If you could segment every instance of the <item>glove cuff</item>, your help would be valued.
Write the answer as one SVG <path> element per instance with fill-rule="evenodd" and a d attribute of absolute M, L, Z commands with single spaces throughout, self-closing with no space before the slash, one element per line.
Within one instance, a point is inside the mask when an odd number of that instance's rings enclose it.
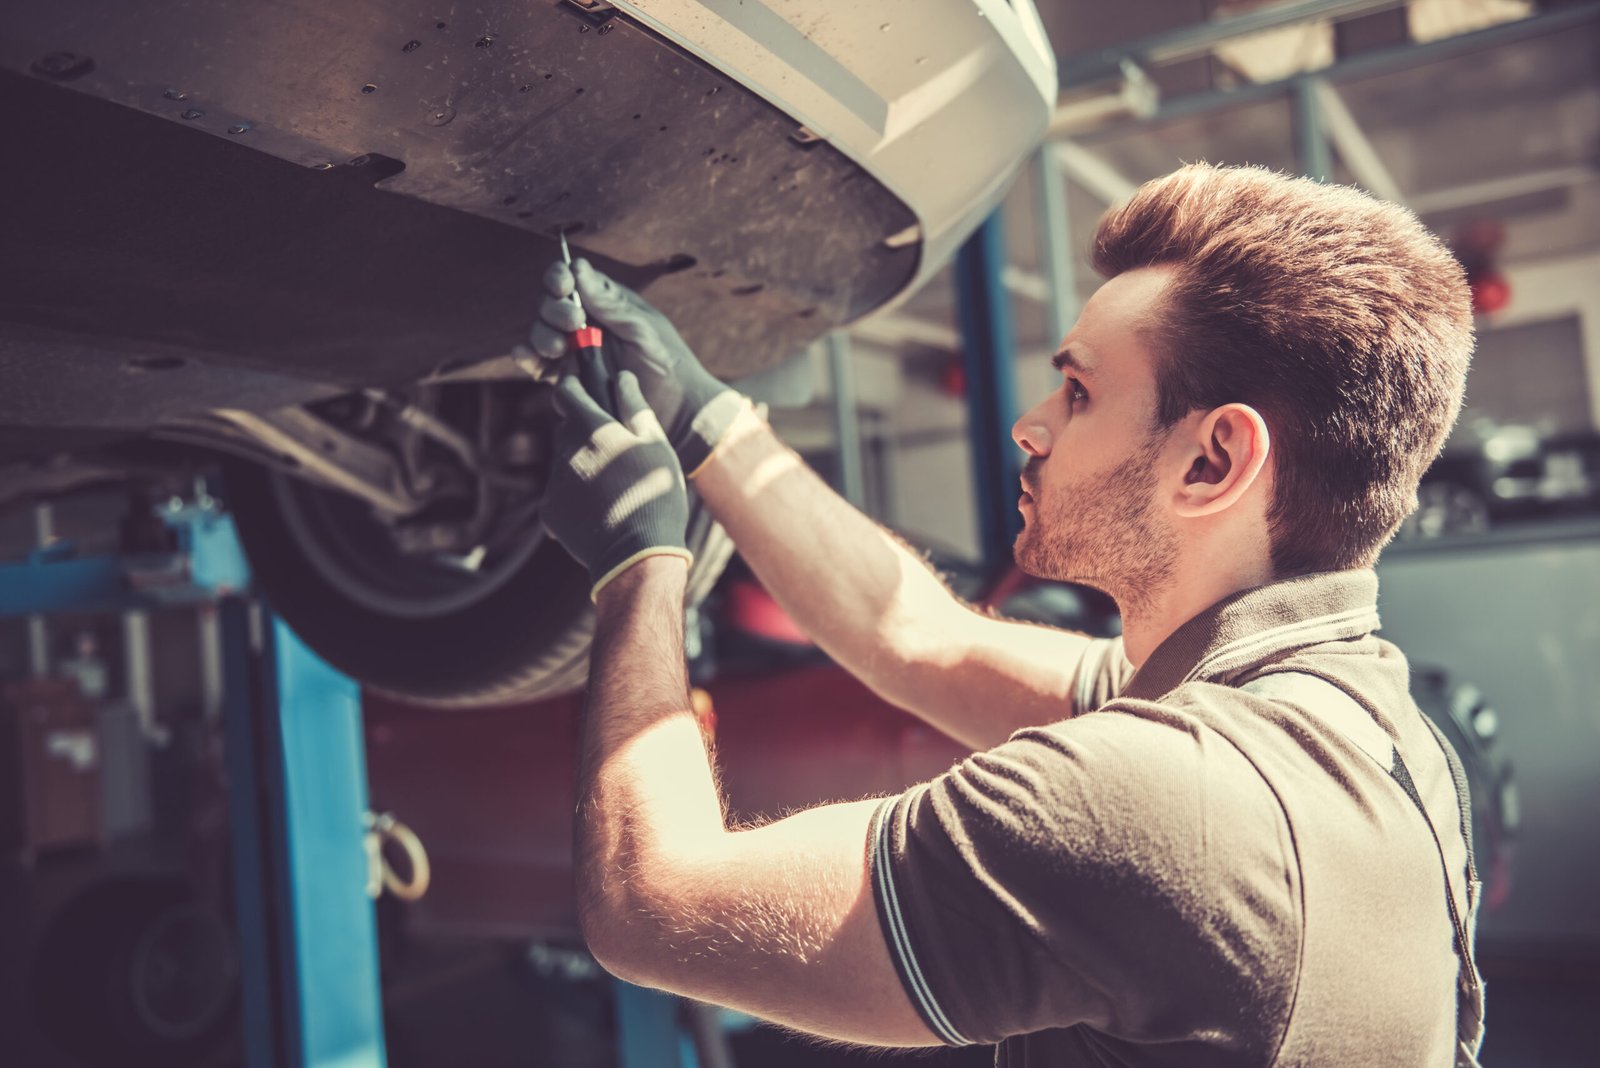
<path fill-rule="evenodd" d="M 721 386 L 719 391 L 700 406 L 681 434 L 677 436 L 673 443 L 686 478 L 693 479 L 706 464 L 738 416 L 749 404 L 748 398 L 726 386 Z"/>
<path fill-rule="evenodd" d="M 593 583 L 591 590 L 591 602 L 597 601 L 599 592 L 610 582 L 638 562 L 651 556 L 666 555 L 680 557 L 692 566 L 694 556 L 688 549 L 675 546 L 650 546 L 633 553 L 610 568 Z"/>

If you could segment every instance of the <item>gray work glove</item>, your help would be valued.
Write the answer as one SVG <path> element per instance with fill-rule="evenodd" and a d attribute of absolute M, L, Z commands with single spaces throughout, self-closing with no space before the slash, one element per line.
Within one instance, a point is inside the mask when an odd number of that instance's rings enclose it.
<path fill-rule="evenodd" d="M 746 403 L 740 395 L 706 371 L 668 319 L 634 292 L 603 274 L 581 257 L 568 266 L 560 261 L 550 266 L 543 279 L 547 295 L 529 338 L 533 350 L 547 359 L 558 359 L 566 352 L 568 336 L 590 320 L 604 330 L 606 358 L 614 370 L 636 374 L 643 395 L 660 420 L 684 470 L 692 478 L 702 467 Z M 581 309 L 569 299 L 575 289 L 582 301 Z"/>
<path fill-rule="evenodd" d="M 674 555 L 693 562 L 686 544 L 688 509 L 686 485 L 676 457 L 657 418 L 642 396 L 637 378 L 626 370 L 613 381 L 598 359 L 580 360 L 579 377 L 563 376 L 552 394 L 561 421 L 555 433 L 552 466 L 541 507 L 541 518 L 548 532 L 590 571 L 592 599 L 610 581 L 638 561 L 653 555 Z"/>

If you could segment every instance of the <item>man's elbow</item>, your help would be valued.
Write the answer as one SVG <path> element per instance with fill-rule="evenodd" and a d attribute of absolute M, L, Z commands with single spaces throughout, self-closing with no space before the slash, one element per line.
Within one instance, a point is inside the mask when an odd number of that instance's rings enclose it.
<path fill-rule="evenodd" d="M 637 950 L 636 940 L 629 938 L 627 931 L 629 927 L 626 905 L 616 899 L 619 895 L 612 893 L 584 892 L 580 886 L 578 913 L 580 929 L 588 952 L 604 970 L 619 979 L 638 985 L 640 977 L 633 958 Z"/>
<path fill-rule="evenodd" d="M 604 970 L 616 978 L 638 986 L 661 987 L 659 962 L 664 943 L 663 926 L 652 911 L 643 905 L 627 887 L 614 885 L 606 890 L 594 889 L 586 893 L 580 884 L 578 911 L 580 929 L 589 953 Z"/>

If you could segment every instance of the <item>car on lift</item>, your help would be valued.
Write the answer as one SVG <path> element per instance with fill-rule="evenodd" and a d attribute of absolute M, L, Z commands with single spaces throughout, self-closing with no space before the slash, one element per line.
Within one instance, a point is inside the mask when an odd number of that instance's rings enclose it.
<path fill-rule="evenodd" d="M 563 692 L 582 682 L 591 625 L 584 574 L 542 532 L 537 513 L 548 451 L 550 367 L 519 354 L 558 235 L 669 313 L 712 372 L 736 381 L 786 360 L 823 334 L 904 297 L 936 270 L 994 205 L 1046 126 L 1057 88 L 1053 56 L 1030 0 L 931 0 L 871 5 L 654 0 L 422 6 L 348 0 L 322 5 L 23 2 L 11 5 L 0 43 L 0 85 L 12 149 L 0 188 L 9 215 L 0 262 L 0 503 L 13 508 L 104 479 L 190 478 L 226 457 L 222 495 L 238 526 L 258 591 L 330 662 L 378 690 L 440 705 L 498 702 Z M 716 525 L 697 508 L 691 597 L 704 596 L 731 551 Z"/>

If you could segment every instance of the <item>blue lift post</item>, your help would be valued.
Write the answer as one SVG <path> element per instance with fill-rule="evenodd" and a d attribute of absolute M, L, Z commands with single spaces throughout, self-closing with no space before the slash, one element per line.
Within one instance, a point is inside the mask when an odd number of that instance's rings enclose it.
<path fill-rule="evenodd" d="M 375 915 L 366 891 L 368 872 L 364 842 L 367 793 L 358 686 L 316 657 L 266 606 L 240 596 L 249 579 L 230 519 L 217 511 L 192 509 L 164 517 L 179 532 L 178 558 L 74 557 L 67 545 L 41 550 L 23 564 L 0 566 L 0 616 L 143 610 L 220 601 L 226 686 L 224 721 L 237 928 L 243 971 L 244 1046 L 248 1068 L 383 1068 L 385 1061 Z M 134 577 L 162 579 L 147 589 Z"/>
<path fill-rule="evenodd" d="M 1016 503 L 1020 490 L 1021 453 L 1011 437 L 1011 427 L 1018 414 L 1014 367 L 1015 349 L 1009 298 L 1002 281 L 1005 255 L 1002 209 L 997 209 L 959 249 L 954 268 L 964 352 L 964 367 L 980 547 L 986 572 L 992 581 L 1011 558 L 1013 543 L 1022 526 Z"/>
<path fill-rule="evenodd" d="M 282 961 L 283 966 L 248 968 L 244 988 L 247 1062 L 251 1068 L 383 1068 L 385 1056 L 374 909 L 365 889 L 368 876 L 362 818 L 368 804 L 358 685 L 317 658 L 288 628 L 261 605 L 236 599 L 224 605 L 223 626 L 228 697 L 224 709 L 241 948 L 247 961 Z"/>

